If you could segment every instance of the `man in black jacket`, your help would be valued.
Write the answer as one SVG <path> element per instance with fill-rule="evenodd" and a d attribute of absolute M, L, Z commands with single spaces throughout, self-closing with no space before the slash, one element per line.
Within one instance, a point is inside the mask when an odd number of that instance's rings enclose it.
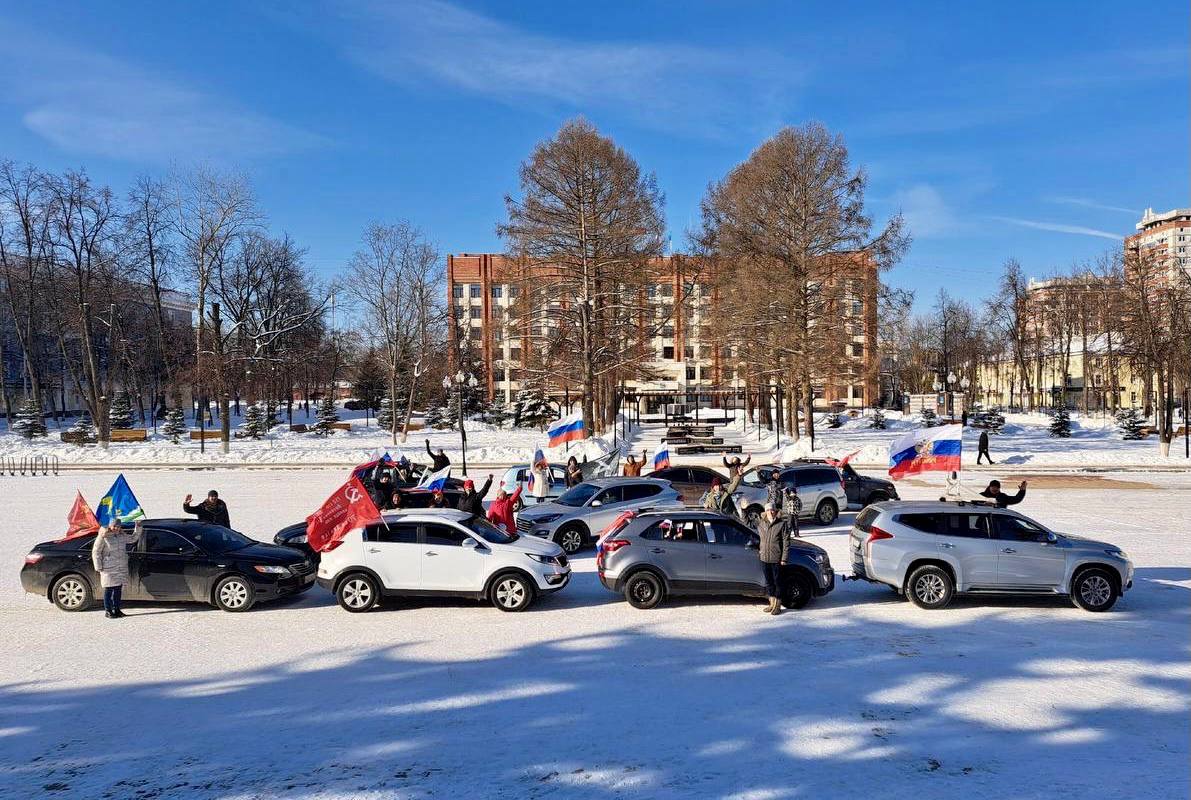
<path fill-rule="evenodd" d="M 482 488 L 477 493 L 472 479 L 466 479 L 463 484 L 463 491 L 457 504 L 458 509 L 480 517 L 484 517 L 483 499 L 487 494 L 493 479 L 493 475 L 489 474 Z"/>
<path fill-rule="evenodd" d="M 190 505 L 192 498 L 191 494 L 186 495 L 183 505 L 183 509 L 185 513 L 196 515 L 200 521 L 231 528 L 227 505 L 219 497 L 217 491 L 212 490 L 208 492 L 207 498 L 204 502 L 197 505 Z"/>
<path fill-rule="evenodd" d="M 982 430 L 978 442 L 978 465 L 982 463 L 982 459 L 987 459 L 990 465 L 994 463 L 989 452 L 989 436 L 987 430 Z"/>
<path fill-rule="evenodd" d="M 426 450 L 432 461 L 432 471 L 439 471 L 450 465 L 450 459 L 445 455 L 444 450 L 440 447 L 436 453 L 431 450 L 428 438 L 425 442 Z"/>
<path fill-rule="evenodd" d="M 1003 508 L 1020 503 L 1024 499 L 1027 485 L 1027 481 L 1022 481 L 1019 485 L 1019 491 L 1013 495 L 1004 494 L 1001 490 L 1001 486 L 1000 482 L 996 480 L 991 480 L 985 490 L 980 493 L 982 496 L 993 500 L 998 508 Z"/>

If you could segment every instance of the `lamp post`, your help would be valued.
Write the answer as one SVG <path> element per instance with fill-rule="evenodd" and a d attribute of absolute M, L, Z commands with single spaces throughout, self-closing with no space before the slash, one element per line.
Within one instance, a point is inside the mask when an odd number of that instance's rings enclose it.
<path fill-rule="evenodd" d="M 445 390 L 449 393 L 453 388 L 457 390 L 458 396 L 458 422 L 461 440 L 462 464 L 462 473 L 467 476 L 466 447 L 467 443 L 464 419 L 464 389 L 469 388 L 473 390 L 477 387 L 478 382 L 475 376 L 459 370 L 452 381 L 451 376 L 444 377 L 442 384 Z"/>
<path fill-rule="evenodd" d="M 971 380 L 965 376 L 958 382 L 964 398 L 965 413 L 967 413 L 968 399 L 968 391 L 971 385 Z"/>

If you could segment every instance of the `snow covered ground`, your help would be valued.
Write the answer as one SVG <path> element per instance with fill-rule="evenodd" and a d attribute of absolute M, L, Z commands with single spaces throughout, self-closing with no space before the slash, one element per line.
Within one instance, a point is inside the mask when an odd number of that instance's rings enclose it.
<path fill-rule="evenodd" d="M 153 433 L 146 443 L 115 443 L 105 450 L 93 445 L 82 447 L 62 443 L 55 429 L 47 439 L 28 441 L 7 432 L 0 433 L 0 464 L 34 456 L 56 456 L 62 465 L 158 465 L 278 464 L 345 465 L 361 463 L 378 449 L 424 461 L 427 438 L 435 449 L 442 447 L 456 465 L 461 461 L 460 436 L 453 430 L 411 432 L 407 444 L 391 445 L 391 436 L 359 413 L 341 409 L 340 414 L 353 428 L 324 438 L 311 433 L 291 433 L 285 425 L 261 440 L 235 439 L 228 454 L 219 453 L 219 442 L 208 442 L 205 451 L 188 439 L 176 445 Z M 1047 435 L 1050 418 L 1042 414 L 1008 415 L 1005 430 L 991 439 L 992 457 L 1000 464 L 1021 467 L 1069 468 L 1078 469 L 1131 466 L 1158 468 L 1191 469 L 1191 460 L 1184 458 L 1182 440 L 1172 445 L 1170 457 L 1161 457 L 1155 436 L 1141 441 L 1122 441 L 1111 417 L 1072 415 L 1073 437 L 1055 440 Z M 886 430 L 872 430 L 867 418 L 847 420 L 841 428 L 831 429 L 819 419 L 814 455 L 842 456 L 859 450 L 852 463 L 872 467 L 887 466 L 889 442 L 919 422 L 888 411 Z M 532 429 L 499 429 L 474 421 L 468 423 L 468 464 L 504 465 L 528 462 L 536 448 L 546 446 L 546 434 Z M 737 443 L 763 460 L 810 455 L 810 439 L 795 443 L 786 435 L 779 441 L 772 433 L 741 422 L 718 429 L 730 443 Z M 612 434 L 546 453 L 554 461 L 571 454 L 594 457 L 612 447 Z M 644 446 L 652 457 L 666 429 L 659 423 L 632 432 L 628 444 L 638 452 Z M 975 466 L 978 429 L 965 430 L 964 463 Z M 674 463 L 718 463 L 719 458 L 672 456 Z M 296 423 L 314 422 L 298 412 L 294 418 Z"/>
<path fill-rule="evenodd" d="M 403 798 L 454 797 L 662 798 L 1179 797 L 1187 795 L 1191 690 L 1191 475 L 1136 473 L 1039 479 L 1021 509 L 1058 529 L 1102 537 L 1126 548 L 1137 566 L 1136 586 L 1110 614 L 1092 615 L 1048 599 L 960 600 L 944 612 L 921 612 L 883 588 L 849 582 L 803 611 L 763 617 L 756 601 L 718 599 L 667 603 L 655 611 L 638 612 L 599 586 L 590 554 L 576 559 L 577 576 L 568 589 L 520 615 L 465 601 L 415 601 L 360 615 L 346 614 L 319 588 L 297 600 L 233 615 L 198 606 L 134 605 L 125 621 L 108 621 L 97 611 L 69 615 L 20 590 L 16 574 L 30 545 L 59 534 L 76 486 L 95 501 L 113 475 L 87 472 L 56 478 L 0 478 L 10 515 L 0 543 L 0 798 Z M 185 493 L 220 488 L 236 526 L 261 539 L 309 512 L 343 478 L 343 471 L 256 472 L 178 470 L 134 473 L 131 484 L 151 515 L 172 516 Z M 832 528 L 808 528 L 807 537 L 827 548 L 838 570 L 847 571 L 847 514 Z M 935 497 L 938 483 L 906 485 L 907 497 Z"/>

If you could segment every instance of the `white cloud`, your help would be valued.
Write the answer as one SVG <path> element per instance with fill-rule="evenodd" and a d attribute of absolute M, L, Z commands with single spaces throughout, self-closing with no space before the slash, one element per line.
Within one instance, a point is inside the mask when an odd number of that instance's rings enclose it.
<path fill-rule="evenodd" d="M 1117 241 L 1122 241 L 1124 237 L 1116 233 L 1080 226 L 999 216 L 993 216 L 991 219 L 1019 226 L 1041 230 L 1105 238 Z"/>
<path fill-rule="evenodd" d="M 0 25 L 0 84 L 7 104 L 17 107 L 23 126 L 65 151 L 139 162 L 166 163 L 176 159 L 243 158 L 275 155 L 315 147 L 325 142 L 321 137 L 269 117 L 231 104 L 217 97 L 105 55 L 45 39 L 10 26 Z"/>
<path fill-rule="evenodd" d="M 910 232 L 915 239 L 943 238 L 948 236 L 961 235 L 965 232 L 966 225 L 954 213 L 937 189 L 928 184 L 920 183 L 898 191 L 894 196 L 894 201 L 900 208 Z"/>
<path fill-rule="evenodd" d="M 1119 212 L 1129 214 L 1140 217 L 1141 212 L 1135 209 L 1112 205 L 1103 204 L 1089 199 L 1070 196 L 1055 196 L 1046 199 L 1053 203 L 1072 205 L 1100 210 Z"/>
<path fill-rule="evenodd" d="M 516 106 L 559 106 L 577 110 L 613 109 L 651 127 L 713 136 L 784 107 L 790 90 L 801 81 L 801 71 L 785 59 L 754 48 L 746 52 L 711 50 L 680 44 L 564 38 L 534 33 L 439 0 L 392 3 L 350 0 L 339 6 L 345 26 L 337 35 L 346 58 L 389 81 L 418 87 L 429 81 Z"/>

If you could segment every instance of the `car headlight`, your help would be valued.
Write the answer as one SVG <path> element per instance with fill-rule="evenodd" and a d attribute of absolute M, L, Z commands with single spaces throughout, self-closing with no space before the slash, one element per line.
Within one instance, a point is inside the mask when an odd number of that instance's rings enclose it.
<path fill-rule="evenodd" d="M 308 544 L 308 534 L 302 534 L 292 538 L 288 541 L 292 544 Z"/>
<path fill-rule="evenodd" d="M 540 516 L 531 518 L 529 521 L 533 524 L 548 524 L 562 517 L 562 514 L 547 514 Z"/>
<path fill-rule="evenodd" d="M 1108 555 L 1122 559 L 1128 559 L 1127 554 L 1122 550 L 1118 548 L 1107 548 L 1103 551 Z"/>
<path fill-rule="evenodd" d="M 255 565 L 254 568 L 258 573 L 276 575 L 287 575 L 290 573 L 290 569 L 285 566 L 273 565 Z"/>
<path fill-rule="evenodd" d="M 820 565 L 826 564 L 828 560 L 828 557 L 826 553 L 812 553 L 812 557 L 814 561 Z"/>
<path fill-rule="evenodd" d="M 541 555 L 532 553 L 525 553 L 529 558 L 543 564 L 551 564 L 555 563 L 554 557 Z"/>

